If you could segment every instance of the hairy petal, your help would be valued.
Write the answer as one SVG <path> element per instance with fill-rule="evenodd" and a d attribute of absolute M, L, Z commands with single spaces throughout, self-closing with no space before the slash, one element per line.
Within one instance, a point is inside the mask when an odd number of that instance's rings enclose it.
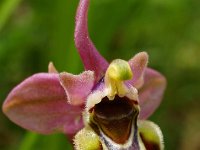
<path fill-rule="evenodd" d="M 7 116 L 11 120 L 20 126 L 29 130 L 44 134 L 48 134 L 54 132 L 63 132 L 69 135 L 72 135 L 83 127 L 83 121 L 82 123 L 81 113 L 84 106 L 73 106 L 67 103 L 66 95 L 64 90 L 60 84 L 59 79 L 59 74 L 50 73 L 52 74 L 46 73 L 38 73 L 28 78 L 21 83 L 12 90 L 6 99 L 3 105 L 3 111 Z"/>
<path fill-rule="evenodd" d="M 78 9 L 77 10 L 76 20 L 75 33 L 75 43 L 80 55 L 86 70 L 91 70 L 95 72 L 96 80 L 97 81 L 103 76 L 105 72 L 107 67 L 108 67 L 108 63 L 99 53 L 92 42 L 89 36 L 87 24 L 87 16 L 89 4 L 89 0 L 80 0 Z"/>
<path fill-rule="evenodd" d="M 165 77 L 158 72 L 152 69 L 148 68 L 146 70 L 145 68 L 144 79 L 144 83 L 142 88 L 140 89 L 139 90 L 139 104 L 141 108 L 141 111 L 139 117 L 141 119 L 145 119 L 149 117 L 157 108 L 160 104 L 163 96 L 164 91 L 166 87 L 166 81 Z"/>
<path fill-rule="evenodd" d="M 77 105 L 84 104 L 88 95 L 91 91 L 94 85 L 94 73 L 91 71 L 86 71 L 79 75 L 74 75 L 69 73 L 63 72 L 65 73 L 60 73 L 59 78 L 60 78 L 60 82 L 63 87 L 65 90 L 67 97 L 68 100 L 70 104 Z"/>
<path fill-rule="evenodd" d="M 159 127 L 159 126 L 154 123 L 150 121 L 145 120 L 142 120 L 138 121 L 139 140 L 141 145 L 141 146 L 146 148 L 146 150 L 164 150 L 163 134 L 162 133 Z"/>
<path fill-rule="evenodd" d="M 128 81 L 128 83 L 132 85 L 138 89 L 139 88 L 143 85 L 144 81 L 143 77 L 145 69 L 147 65 L 148 61 L 148 54 L 145 52 L 141 52 L 137 54 L 133 57 L 133 58 L 129 60 L 129 64 L 131 68 L 133 73 L 133 77 L 132 80 Z"/>
<path fill-rule="evenodd" d="M 74 140 L 74 144 L 75 150 L 100 150 L 102 149 L 102 145 L 99 137 L 90 127 L 85 127 L 79 131 L 75 136 Z"/>

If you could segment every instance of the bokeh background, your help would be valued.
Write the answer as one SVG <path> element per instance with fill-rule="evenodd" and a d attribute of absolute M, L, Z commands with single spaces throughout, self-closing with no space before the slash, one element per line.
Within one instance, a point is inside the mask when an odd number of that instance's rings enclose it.
<path fill-rule="evenodd" d="M 136 53 L 140 51 L 148 51 L 150 58 L 149 66 L 158 70 L 164 74 L 168 80 L 168 84 L 164 99 L 156 113 L 149 118 L 155 122 L 160 126 L 163 132 L 166 150 L 200 150 L 200 15 L 200 0 L 178 0 L 174 1 L 170 0 L 91 0 L 89 15 L 89 29 L 91 37 L 99 51 L 104 56 L 110 61 L 115 58 L 129 59 Z M 0 103 L 2 104 L 7 95 L 12 88 L 28 76 L 38 72 L 46 72 L 49 61 L 53 61 L 59 71 L 66 71 L 77 74 L 84 69 L 74 45 L 73 35 L 74 29 L 74 19 L 78 0 L 0 0 Z M 57 134 L 48 136 L 27 132 L 9 121 L 1 112 L 0 115 L 0 150 L 55 150 L 72 149 L 63 134 Z"/>

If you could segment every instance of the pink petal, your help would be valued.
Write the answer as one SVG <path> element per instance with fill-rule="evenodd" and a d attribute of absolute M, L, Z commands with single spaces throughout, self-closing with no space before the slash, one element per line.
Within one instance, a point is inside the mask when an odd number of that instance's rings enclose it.
<path fill-rule="evenodd" d="M 75 43 L 80 55 L 86 70 L 91 70 L 95 72 L 96 80 L 97 81 L 103 76 L 108 66 L 108 63 L 99 53 L 92 42 L 88 34 L 87 20 L 87 16 L 89 4 L 89 0 L 80 0 L 78 9 L 77 10 L 76 20 L 75 33 Z"/>
<path fill-rule="evenodd" d="M 68 100 L 70 104 L 77 105 L 84 104 L 88 95 L 91 91 L 94 85 L 94 73 L 91 71 L 86 71 L 79 75 L 75 75 L 68 73 L 62 73 L 59 75 L 61 84 L 65 90 L 67 97 Z"/>
<path fill-rule="evenodd" d="M 133 73 L 133 77 L 132 80 L 131 80 L 127 82 L 132 85 L 138 89 L 141 87 L 144 81 L 143 78 L 144 71 L 147 65 L 148 61 L 148 54 L 145 52 L 141 52 L 137 54 L 133 57 L 133 58 L 129 60 L 129 63 L 131 67 Z"/>
<path fill-rule="evenodd" d="M 64 90 L 60 84 L 59 79 L 59 75 L 52 73 L 50 74 L 46 73 L 40 73 L 32 76 L 28 78 L 12 90 L 6 99 L 3 105 L 3 111 L 8 117 L 11 120 L 20 126 L 29 130 L 34 131 L 39 133 L 48 134 L 54 132 L 63 132 L 71 135 L 73 134 L 83 127 L 83 122 L 81 116 L 82 111 L 84 106 L 83 105 L 77 106 L 73 106 L 67 103 L 66 95 Z"/>
<path fill-rule="evenodd" d="M 139 117 L 141 119 L 145 119 L 149 117 L 149 116 L 153 114 L 153 113 L 157 108 L 160 104 L 163 96 L 164 91 L 166 87 L 166 81 L 165 77 L 158 72 L 152 69 L 148 68 L 146 70 L 145 68 L 144 79 L 144 83 L 143 87 L 139 90 L 139 104 L 141 108 L 140 114 Z"/>

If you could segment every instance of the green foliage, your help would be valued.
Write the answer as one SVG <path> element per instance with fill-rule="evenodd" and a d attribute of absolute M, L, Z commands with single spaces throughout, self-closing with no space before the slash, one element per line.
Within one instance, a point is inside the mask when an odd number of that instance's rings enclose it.
<path fill-rule="evenodd" d="M 44 136 L 45 135 L 39 135 L 35 133 L 27 133 L 24 137 L 23 141 L 20 146 L 18 150 L 43 150 L 47 149 L 50 150 L 60 150 L 64 149 L 68 150 L 72 150 L 72 148 L 67 140 L 66 136 L 59 134 L 52 135 L 48 135 Z"/>
<path fill-rule="evenodd" d="M 5 0 L 0 3 L 1 4 L 0 7 L 0 32 L 1 30 L 4 26 L 7 20 L 10 16 L 21 1 L 22 0 Z"/>
<path fill-rule="evenodd" d="M 163 102 L 151 119 L 160 126 L 164 135 L 165 145 L 166 149 L 181 149 L 181 147 L 187 147 L 185 142 L 190 134 L 188 126 L 193 127 L 192 121 L 190 120 L 191 124 L 187 121 L 195 114 L 200 113 L 199 109 L 200 105 L 199 101 L 200 97 L 199 91 L 200 87 L 200 64 L 199 60 L 200 52 L 200 22 L 199 18 L 200 14 L 200 1 L 194 0 L 178 0 L 174 1 L 168 0 L 163 1 L 159 0 L 91 0 L 91 6 L 89 12 L 89 30 L 92 39 L 101 53 L 110 61 L 113 59 L 119 58 L 129 60 L 136 52 L 144 50 L 148 52 L 150 57 L 149 65 L 163 73 L 167 77 L 168 83 L 168 87 Z M 57 1 L 49 0 L 28 0 L 24 1 L 16 0 L 4 0 L 0 2 L 0 101 L 2 102 L 11 89 L 22 80 L 34 73 L 47 71 L 47 66 L 49 61 L 53 61 L 59 71 L 66 71 L 74 73 L 79 73 L 83 68 L 79 57 L 74 45 L 74 39 L 73 35 L 74 29 L 75 14 L 78 0 L 61 0 Z M 43 136 L 29 133 L 23 138 L 23 130 L 14 125 L 5 118 L 3 114 L 0 114 L 0 149 L 5 150 L 10 150 L 21 142 L 20 149 L 35 149 L 52 149 L 50 150 L 68 149 L 64 135 Z M 200 128 L 195 128 L 198 133 Z M 189 132 L 184 132 L 186 128 Z"/>

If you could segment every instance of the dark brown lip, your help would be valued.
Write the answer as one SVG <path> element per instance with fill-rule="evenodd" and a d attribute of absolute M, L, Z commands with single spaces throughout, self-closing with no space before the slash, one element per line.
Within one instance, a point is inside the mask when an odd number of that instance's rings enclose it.
<path fill-rule="evenodd" d="M 102 101 L 94 106 L 94 113 L 98 118 L 108 120 L 118 120 L 124 118 L 125 118 L 131 115 L 136 111 L 133 107 L 134 107 L 132 101 L 130 100 L 126 97 L 120 98 L 119 96 L 115 96 L 115 98 L 114 100 L 110 100 L 106 97 L 103 98 Z"/>
<path fill-rule="evenodd" d="M 122 97 L 116 96 L 114 100 L 110 100 L 106 97 L 103 98 L 101 102 L 95 105 L 92 110 L 93 112 L 93 118 L 94 122 L 103 133 L 110 138 L 115 142 L 119 144 L 124 144 L 129 138 L 133 124 L 132 124 L 135 119 L 134 119 L 138 114 L 138 110 L 136 110 L 134 106 L 134 102 L 126 97 Z"/>

